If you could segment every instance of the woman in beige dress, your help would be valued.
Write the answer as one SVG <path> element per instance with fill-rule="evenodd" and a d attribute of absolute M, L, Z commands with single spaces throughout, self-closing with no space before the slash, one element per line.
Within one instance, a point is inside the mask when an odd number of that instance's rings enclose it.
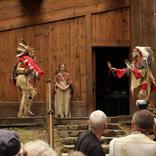
<path fill-rule="evenodd" d="M 58 68 L 59 68 L 59 72 L 55 75 L 54 81 L 55 85 L 55 93 L 54 97 L 55 105 L 54 103 L 55 107 L 55 116 L 58 117 L 70 117 L 71 115 L 71 110 L 70 106 L 71 96 L 72 91 L 71 88 L 72 81 L 71 78 L 70 73 L 66 72 L 66 69 L 65 64 L 60 64 Z"/>

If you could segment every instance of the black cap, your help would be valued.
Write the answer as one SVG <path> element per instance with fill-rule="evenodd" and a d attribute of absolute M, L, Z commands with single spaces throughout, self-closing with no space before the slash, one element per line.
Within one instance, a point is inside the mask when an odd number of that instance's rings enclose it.
<path fill-rule="evenodd" d="M 21 146 L 20 141 L 18 136 L 15 132 L 3 129 L 1 129 L 0 132 L 0 156 L 15 156 L 20 150 Z"/>

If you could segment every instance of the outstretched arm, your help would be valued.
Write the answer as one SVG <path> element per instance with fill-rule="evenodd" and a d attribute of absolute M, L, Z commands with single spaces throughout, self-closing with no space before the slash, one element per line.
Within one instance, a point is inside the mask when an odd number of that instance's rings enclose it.
<path fill-rule="evenodd" d="M 110 70 L 113 74 L 114 75 L 118 77 L 118 78 L 122 78 L 128 70 L 126 69 L 128 68 L 119 69 L 112 67 L 111 63 L 108 61 L 107 63 Z"/>
<path fill-rule="evenodd" d="M 132 67 L 131 62 L 130 64 L 129 59 L 128 61 L 126 58 L 125 63 L 128 69 L 131 69 Z"/>

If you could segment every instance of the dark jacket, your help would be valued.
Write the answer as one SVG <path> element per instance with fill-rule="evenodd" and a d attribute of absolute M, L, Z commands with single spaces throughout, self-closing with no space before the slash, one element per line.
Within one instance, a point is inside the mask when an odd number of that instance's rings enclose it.
<path fill-rule="evenodd" d="M 79 151 L 83 152 L 86 156 L 105 156 L 105 154 L 100 143 L 100 142 L 96 136 L 92 131 L 88 131 L 88 132 L 83 133 L 79 136 L 75 145 L 75 150 L 78 151 Z"/>

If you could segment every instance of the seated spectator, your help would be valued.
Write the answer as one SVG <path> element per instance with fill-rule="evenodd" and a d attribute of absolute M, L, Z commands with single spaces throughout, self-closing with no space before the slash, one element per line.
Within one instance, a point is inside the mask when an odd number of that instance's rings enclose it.
<path fill-rule="evenodd" d="M 69 152 L 69 156 L 85 156 L 82 152 L 78 151 L 74 151 L 70 153 Z"/>
<path fill-rule="evenodd" d="M 148 136 L 154 129 L 154 118 L 153 114 L 149 111 L 145 109 L 142 109 L 134 113 L 132 120 L 132 127 L 134 132 L 131 134 L 124 137 L 116 138 L 115 138 L 110 142 L 109 153 L 110 151 L 110 156 L 155 156 L 156 154 L 156 142 L 155 142 L 148 137 Z"/>
<path fill-rule="evenodd" d="M 105 156 L 105 154 L 100 143 L 100 141 L 101 137 L 105 130 L 107 126 L 107 118 L 104 112 L 100 111 L 101 110 L 96 110 L 90 114 L 89 121 L 89 131 L 83 133 L 79 136 L 75 145 L 75 150 L 83 152 L 86 156 Z"/>
<path fill-rule="evenodd" d="M 19 154 L 19 156 L 57 156 L 56 152 L 54 151 L 52 147 L 50 147 L 50 145 L 42 140 L 37 140 L 33 141 L 30 141 L 26 143 L 23 145 L 21 150 Z"/>
<path fill-rule="evenodd" d="M 0 156 L 15 156 L 20 150 L 21 146 L 20 141 L 18 136 L 15 132 L 3 129 L 1 129 L 0 132 Z"/>

